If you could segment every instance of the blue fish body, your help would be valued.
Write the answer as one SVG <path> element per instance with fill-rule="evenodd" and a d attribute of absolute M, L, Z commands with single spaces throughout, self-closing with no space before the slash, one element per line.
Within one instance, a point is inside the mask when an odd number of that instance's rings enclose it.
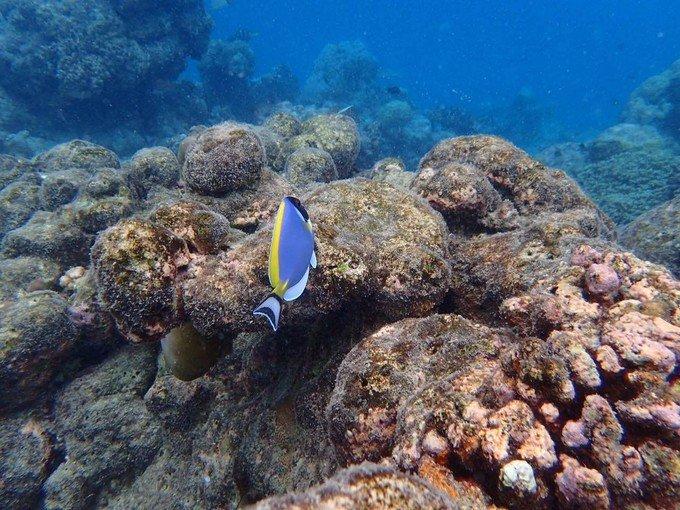
<path fill-rule="evenodd" d="M 310 267 L 317 267 L 314 238 L 312 224 L 306 211 L 298 199 L 291 197 L 285 197 L 280 204 L 275 220 L 269 257 L 269 280 L 273 290 L 271 294 L 253 311 L 254 315 L 261 315 L 266 317 L 275 331 L 278 329 L 281 307 L 284 301 L 292 301 L 301 295 L 306 286 Z"/>
<path fill-rule="evenodd" d="M 270 283 L 274 289 L 281 282 L 288 282 L 288 288 L 292 287 L 302 279 L 309 268 L 314 250 L 314 238 L 311 228 L 311 224 L 291 200 L 289 196 L 282 200 L 283 214 L 278 249 L 274 252 L 275 247 L 273 241 L 271 247 L 270 258 L 270 266 L 278 267 L 278 278 L 273 281 L 270 274 Z M 276 261 L 271 260 L 274 256 L 279 259 Z"/>

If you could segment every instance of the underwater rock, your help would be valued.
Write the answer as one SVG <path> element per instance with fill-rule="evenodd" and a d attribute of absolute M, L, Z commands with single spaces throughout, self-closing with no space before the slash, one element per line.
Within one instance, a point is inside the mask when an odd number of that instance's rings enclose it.
<path fill-rule="evenodd" d="M 134 203 L 128 195 L 126 193 L 117 196 L 98 198 L 92 198 L 85 195 L 66 207 L 62 212 L 63 216 L 70 220 L 87 234 L 94 235 L 101 231 L 113 225 L 118 221 L 130 215 L 134 210 Z"/>
<path fill-rule="evenodd" d="M 152 418 L 143 401 L 143 396 L 153 379 L 156 368 L 156 356 L 154 350 L 139 346 L 134 347 L 127 346 L 99 365 L 88 371 L 62 389 L 56 397 L 53 422 L 49 427 L 50 432 L 59 437 L 62 444 L 64 460 L 51 474 L 43 486 L 45 508 L 53 509 L 62 508 L 82 509 L 92 506 L 104 505 L 107 493 L 145 469 L 152 461 L 161 443 L 161 428 Z M 97 502 L 101 496 L 105 500 Z"/>
<path fill-rule="evenodd" d="M 676 448 L 673 435 L 680 425 L 680 408 L 671 388 L 673 383 L 663 375 L 677 367 L 677 353 L 680 348 L 679 284 L 660 268 L 616 251 L 599 252 L 599 261 L 616 271 L 622 287 L 610 303 L 592 300 L 583 292 L 585 267 L 575 268 L 561 275 L 555 274 L 530 293 L 505 302 L 519 314 L 545 311 L 542 328 L 524 333 L 541 335 L 541 339 L 485 326 L 454 315 L 431 316 L 387 325 L 355 346 L 340 366 L 336 386 L 326 411 L 331 437 L 344 464 L 389 459 L 406 470 L 415 470 L 427 455 L 448 452 L 441 462 L 446 467 L 451 456 L 471 474 L 489 473 L 481 487 L 493 495 L 495 488 L 483 485 L 503 476 L 508 461 L 523 460 L 531 466 L 536 486 L 535 492 L 522 485 L 504 485 L 510 494 L 497 502 L 525 507 L 528 498 L 539 507 L 549 507 L 555 467 L 559 468 L 555 481 L 565 500 L 606 502 L 610 496 L 618 504 L 647 501 L 663 508 L 675 490 L 666 482 L 660 492 L 649 491 L 639 450 L 622 442 L 623 433 L 651 439 L 662 433 L 667 448 Z M 558 451 L 566 451 L 585 466 L 595 466 L 603 475 L 588 497 L 586 483 L 591 475 L 563 456 L 558 460 Z M 606 346 L 611 346 L 621 367 L 614 377 L 601 355 Z M 581 396 L 585 397 L 580 421 L 566 419 Z M 539 290 L 545 283 L 554 289 L 553 294 Z M 562 429 L 555 439 L 548 431 Z M 632 384 L 636 391 L 619 392 Z"/>
<path fill-rule="evenodd" d="M 252 184 L 238 191 L 234 191 L 218 197 L 199 194 L 186 189 L 178 190 L 156 189 L 152 191 L 145 201 L 148 208 L 153 208 L 159 203 L 181 201 L 187 201 L 202 204 L 227 218 L 233 228 L 252 233 L 262 223 L 273 217 L 283 196 L 294 195 L 295 191 L 290 183 L 281 175 L 265 167 L 260 174 L 260 178 Z"/>
<path fill-rule="evenodd" d="M 566 210 L 580 207 L 596 209 L 592 202 L 582 193 L 576 184 L 561 171 L 548 168 L 508 142 L 498 137 L 480 135 L 454 138 L 440 142 L 420 161 L 420 171 L 430 168 L 437 170 L 450 163 L 468 164 L 481 169 L 491 184 L 502 196 L 509 195 L 514 206 L 521 215 L 528 215 L 540 212 L 562 212 Z"/>
<path fill-rule="evenodd" d="M 66 266 L 81 265 L 87 262 L 89 244 L 89 240 L 86 234 L 65 215 L 55 212 L 49 212 L 39 211 L 34 214 L 29 221 L 22 226 L 7 233 L 0 246 L 4 255 L 9 257 L 26 256 L 35 256 L 54 260 Z"/>
<path fill-rule="evenodd" d="M 228 220 L 223 216 L 213 211 L 208 207 L 200 203 L 181 201 L 157 207 L 148 217 L 151 221 L 169 230 L 175 235 L 186 242 L 190 250 L 202 254 L 215 254 L 232 246 L 245 235 L 241 231 L 231 228 Z"/>
<path fill-rule="evenodd" d="M 273 170 L 277 172 L 282 172 L 285 168 L 287 149 L 285 139 L 268 127 L 258 126 L 252 126 L 255 132 L 262 143 L 267 159 L 267 165 Z"/>
<path fill-rule="evenodd" d="M 428 201 L 431 206 L 443 214 L 451 231 L 468 233 L 509 230 L 517 226 L 518 213 L 513 204 L 501 196 L 478 167 L 472 165 L 456 163 L 450 163 L 436 169 L 426 166 L 420 169 L 410 187 Z"/>
<path fill-rule="evenodd" d="M 39 506 L 39 502 L 42 484 L 48 476 L 57 460 L 58 455 L 54 439 L 45 429 L 45 424 L 27 415 L 4 419 L 0 422 L 0 505 L 4 508 L 10 508 L 20 510 L 27 510 Z"/>
<path fill-rule="evenodd" d="M 73 169 L 55 171 L 47 174 L 43 180 L 40 189 L 40 204 L 42 210 L 52 211 L 72 201 L 78 193 L 80 188 L 89 179 L 89 174 L 83 170 Z"/>
<path fill-rule="evenodd" d="M 336 44 L 329 44 L 325 46 L 316 60 L 312 72 L 305 85 L 303 95 L 306 100 L 320 105 L 327 101 L 332 101 L 346 106 L 351 105 L 356 105 L 358 100 L 370 95 L 378 85 L 379 66 L 375 58 L 361 41 L 346 41 Z"/>
<path fill-rule="evenodd" d="M 191 355 L 197 351 L 193 348 L 177 354 L 184 358 L 174 368 L 169 368 L 173 375 L 157 375 L 156 379 L 144 396 L 144 401 L 150 413 L 163 424 L 166 429 L 172 430 L 187 431 L 200 420 L 205 408 L 210 402 L 209 387 L 202 379 L 194 380 L 205 373 L 216 360 L 218 354 L 217 350 L 205 357 L 205 352 L 200 348 L 196 365 L 204 370 L 199 370 L 191 365 Z M 163 345 L 164 352 L 163 357 L 167 360 L 166 356 L 165 345 Z M 168 335 L 175 334 L 177 328 Z"/>
<path fill-rule="evenodd" d="M 216 196 L 223 195 L 231 191 L 237 191 L 255 182 L 259 178 L 266 160 L 266 155 L 261 143 L 252 129 L 244 125 L 226 122 L 209 128 L 199 134 L 195 142 L 187 151 L 183 167 L 183 176 L 188 186 L 199 193 Z"/>
<path fill-rule="evenodd" d="M 660 74 L 647 79 L 641 86 L 632 93 L 623 116 L 626 121 L 647 125 L 653 125 L 666 132 L 673 137 L 680 140 L 678 133 L 680 126 L 680 100 L 677 94 L 677 88 L 680 77 L 680 61 L 676 61 L 666 70 Z"/>
<path fill-rule="evenodd" d="M 285 168 L 285 175 L 289 182 L 295 186 L 300 187 L 304 187 L 315 182 L 329 182 L 338 179 L 338 173 L 333 159 L 329 153 L 321 149 L 309 148 L 300 148 L 287 157 Z"/>
<path fill-rule="evenodd" d="M 671 200 L 660 205 L 638 217 L 622 229 L 619 236 L 619 241 L 623 246 L 632 250 L 639 256 L 664 265 L 673 272 L 676 277 L 680 277 L 680 193 Z"/>
<path fill-rule="evenodd" d="M 186 154 L 191 147 L 195 144 L 196 140 L 201 133 L 207 129 L 207 126 L 201 125 L 192 126 L 187 135 L 183 138 L 179 144 L 177 152 L 177 158 L 180 166 L 183 166 L 186 158 Z"/>
<path fill-rule="evenodd" d="M 286 140 L 298 135 L 302 133 L 302 124 L 298 118 L 288 113 L 283 112 L 279 112 L 272 115 L 266 119 L 263 125 Z"/>
<path fill-rule="evenodd" d="M 112 314 L 121 333 L 133 342 L 159 339 L 171 328 L 178 323 L 179 298 L 174 280 L 178 272 L 188 263 L 190 256 L 184 241 L 165 228 L 142 219 L 131 219 L 122 221 L 101 233 L 92 248 L 92 265 L 98 288 L 99 298 L 104 308 Z"/>
<path fill-rule="evenodd" d="M 407 172 L 404 162 L 397 158 L 385 158 L 375 163 L 369 172 L 368 177 L 374 180 L 388 182 L 396 186 L 400 186 L 407 189 L 410 188 L 416 174 L 412 172 Z"/>
<path fill-rule="evenodd" d="M 254 508 L 258 510 L 273 510 L 327 508 L 348 510 L 354 508 L 396 510 L 401 509 L 447 510 L 462 507 L 467 501 L 454 502 L 446 495 L 426 481 L 416 476 L 403 473 L 391 467 L 365 463 L 339 472 L 323 484 L 300 494 L 273 497 L 257 504 Z"/>
<path fill-rule="evenodd" d="M 671 199 L 680 189 L 680 156 L 665 148 L 654 150 L 644 148 L 617 153 L 608 158 L 587 164 L 583 168 L 574 170 L 574 176 L 587 194 L 618 224 L 627 224 L 644 212 L 655 206 Z"/>
<path fill-rule="evenodd" d="M 150 148 L 142 149 L 134 154 L 130 160 L 128 177 L 133 186 L 141 192 L 140 195 L 145 196 L 151 186 L 158 185 L 169 187 L 174 186 L 177 182 L 180 176 L 180 166 L 177 158 L 171 150 L 165 147 L 154 147 Z"/>
<path fill-rule="evenodd" d="M 61 273 L 61 268 L 57 263 L 49 259 L 33 257 L 19 257 L 7 259 L 0 259 L 0 302 L 14 300 L 26 293 L 38 290 L 54 290 Z"/>
<path fill-rule="evenodd" d="M 0 310 L 0 410 L 21 406 L 40 396 L 42 391 L 63 368 L 63 363 L 68 361 L 75 348 L 79 332 L 71 322 L 67 312 L 68 304 L 60 295 L 50 291 L 40 291 L 28 294 L 9 306 Z"/>
<path fill-rule="evenodd" d="M 152 90 L 159 88 L 158 82 L 172 81 L 180 74 L 189 58 L 199 58 L 208 43 L 211 23 L 201 0 L 185 0 L 178 9 L 166 9 L 157 4 L 136 0 L 115 3 L 105 0 L 88 0 L 84 2 L 54 1 L 46 10 L 43 1 L 26 0 L 19 3 L 4 0 L 1 4 L 4 22 L 0 42 L 0 65 L 5 71 L 0 78 L 0 83 L 11 97 L 31 103 L 39 96 L 41 101 L 33 107 L 49 122 L 72 128 L 71 121 L 86 127 L 95 126 L 105 120 L 112 124 L 129 120 L 130 111 L 148 110 Z"/>
<path fill-rule="evenodd" d="M 312 137 L 316 142 L 319 148 L 324 150 L 330 154 L 337 167 L 339 178 L 346 178 L 352 175 L 355 170 L 354 166 L 359 152 L 360 142 L 356 124 L 352 118 L 345 115 L 336 114 L 334 115 L 319 115 L 306 120 L 303 124 L 303 133 Z"/>
<path fill-rule="evenodd" d="M 89 171 L 93 171 L 99 168 L 120 168 L 120 163 L 116 154 L 110 150 L 95 144 L 81 140 L 74 140 L 69 142 L 58 145 L 43 153 L 35 157 L 33 161 L 42 169 L 46 172 L 51 172 L 60 170 L 75 169 Z"/>
<path fill-rule="evenodd" d="M 252 75 L 255 65 L 255 56 L 249 42 L 233 36 L 230 40 L 215 39 L 211 40 L 205 53 L 199 63 L 198 68 L 206 90 L 212 102 L 223 104 L 232 104 L 236 105 L 240 102 L 235 99 L 240 97 L 242 104 L 244 92 L 248 90 L 248 80 Z"/>
<path fill-rule="evenodd" d="M 303 297 L 287 306 L 285 320 L 291 324 L 316 318 L 331 312 L 336 312 L 346 303 L 370 303 L 373 315 L 390 317 L 426 314 L 442 300 L 449 279 L 449 269 L 445 260 L 448 240 L 445 226 L 440 216 L 412 194 L 389 184 L 361 179 L 336 182 L 317 188 L 301 198 L 312 219 L 315 231 L 319 266 L 311 275 L 309 285 Z M 257 323 L 251 312 L 255 305 L 269 292 L 266 277 L 270 232 L 265 229 L 257 232 L 229 251 L 214 257 L 196 259 L 190 266 L 183 284 L 184 306 L 189 319 L 202 334 L 211 335 L 218 331 L 240 331 L 257 327 Z"/>
<path fill-rule="evenodd" d="M 38 184 L 39 178 L 34 164 L 30 161 L 7 154 L 0 154 L 0 189 L 12 182 L 18 180 L 26 180 Z"/>
<path fill-rule="evenodd" d="M 40 199 L 40 188 L 34 183 L 27 181 L 19 181 L 8 184 L 0 192 L 0 238 L 8 232 L 23 225 L 39 207 Z"/>
<path fill-rule="evenodd" d="M 94 198 L 100 198 L 113 196 L 129 192 L 124 177 L 118 169 L 107 168 L 103 168 L 94 173 L 86 183 L 82 187 L 82 193 L 87 196 Z"/>

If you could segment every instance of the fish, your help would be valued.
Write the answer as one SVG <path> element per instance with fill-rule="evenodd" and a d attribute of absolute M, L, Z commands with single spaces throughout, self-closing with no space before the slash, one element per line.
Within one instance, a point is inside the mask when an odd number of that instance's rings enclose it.
<path fill-rule="evenodd" d="M 305 289 L 308 281 L 310 268 L 317 268 L 317 260 L 314 235 L 311 220 L 305 208 L 296 197 L 287 196 L 281 201 L 275 219 L 269 255 L 268 272 L 269 281 L 273 292 L 253 310 L 253 315 L 265 316 L 274 331 L 278 330 L 282 306 L 284 302 L 290 302 L 301 296 Z"/>
<path fill-rule="evenodd" d="M 338 115 L 343 114 L 347 112 L 354 107 L 352 106 L 354 105 L 350 105 L 348 106 L 343 108 L 337 112 Z"/>

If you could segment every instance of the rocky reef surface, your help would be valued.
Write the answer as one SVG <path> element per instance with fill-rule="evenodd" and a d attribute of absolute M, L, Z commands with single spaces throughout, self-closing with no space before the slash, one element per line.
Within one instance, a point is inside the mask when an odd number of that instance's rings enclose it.
<path fill-rule="evenodd" d="M 443 140 L 422 157 L 415 176 L 397 159 L 380 160 L 371 170 L 359 172 L 360 137 L 355 122 L 343 115 L 320 115 L 304 122 L 281 112 L 258 126 L 230 122 L 192 130 L 175 153 L 163 148 L 144 149 L 125 162 L 108 149 L 78 140 L 61 145 L 29 161 L 8 156 L 0 158 L 2 224 L 0 258 L 0 507 L 62 509 L 109 508 L 236 508 L 250 503 L 261 509 L 312 508 L 672 508 L 680 497 L 680 284 L 665 267 L 638 258 L 617 245 L 615 225 L 564 172 L 543 165 L 500 137 L 468 136 Z M 302 297 L 285 307 L 281 329 L 275 335 L 250 312 L 268 291 L 266 270 L 272 215 L 285 194 L 299 195 L 314 222 L 319 262 Z M 182 337 L 212 348 L 212 356 L 200 355 L 203 376 L 174 377 L 182 352 L 170 361 L 159 346 Z"/>

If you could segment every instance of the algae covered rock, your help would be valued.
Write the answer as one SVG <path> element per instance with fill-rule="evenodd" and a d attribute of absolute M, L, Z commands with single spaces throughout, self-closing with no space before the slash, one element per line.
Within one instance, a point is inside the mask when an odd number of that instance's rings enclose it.
<path fill-rule="evenodd" d="M 166 229 L 150 222 L 138 219 L 122 221 L 100 234 L 92 249 L 92 262 L 100 299 L 105 309 L 112 314 L 121 332 L 129 339 L 135 342 L 160 338 L 177 322 L 179 299 L 174 281 L 178 271 L 188 263 L 189 255 L 185 242 Z"/>
<path fill-rule="evenodd" d="M 386 181 L 398 186 L 409 188 L 415 176 L 415 173 L 407 171 L 404 162 L 397 158 L 385 158 L 375 163 L 369 172 L 368 177 L 374 180 Z"/>
<path fill-rule="evenodd" d="M 24 224 L 39 207 L 40 199 L 40 189 L 36 184 L 26 181 L 20 181 L 9 184 L 0 191 L 0 238 L 6 233 Z"/>
<path fill-rule="evenodd" d="M 279 135 L 280 136 L 285 139 L 289 139 L 302 133 L 302 124 L 298 118 L 290 114 L 283 112 L 279 112 L 272 115 L 266 119 L 263 125 Z"/>
<path fill-rule="evenodd" d="M 179 144 L 177 152 L 177 158 L 180 165 L 183 166 L 188 150 L 195 144 L 196 140 L 201 133 L 207 129 L 207 126 L 201 125 L 196 125 L 191 128 L 187 134 L 182 140 Z"/>
<path fill-rule="evenodd" d="M 13 300 L 20 296 L 31 291 L 53 289 L 61 275 L 61 268 L 57 263 L 49 259 L 33 257 L 19 257 L 0 260 L 0 301 Z"/>
<path fill-rule="evenodd" d="M 273 170 L 277 172 L 283 171 L 285 166 L 286 161 L 287 145 L 285 139 L 277 133 L 265 126 L 254 126 L 253 128 L 261 142 L 266 154 L 267 165 Z"/>
<path fill-rule="evenodd" d="M 360 508 L 373 510 L 384 509 L 388 510 L 407 509 L 445 510 L 462 508 L 466 501 L 459 506 L 446 495 L 426 481 L 416 476 L 406 474 L 389 467 L 365 463 L 339 472 L 333 477 L 319 487 L 315 487 L 303 493 L 276 497 L 260 502 L 254 507 L 258 510 L 273 510 L 325 508 L 349 510 L 355 508 Z"/>
<path fill-rule="evenodd" d="M 42 182 L 40 190 L 40 201 L 42 210 L 53 210 L 72 201 L 78 193 L 80 188 L 89 179 L 89 174 L 83 170 L 73 169 L 54 171 L 46 175 Z"/>
<path fill-rule="evenodd" d="M 59 295 L 50 291 L 41 291 L 28 294 L 9 306 L 0 311 L 1 324 L 0 329 L 0 409 L 5 409 L 24 404 L 40 396 L 41 392 L 63 368 L 63 364 L 73 352 L 78 338 L 78 331 L 71 322 L 67 311 L 68 303 Z"/>
<path fill-rule="evenodd" d="M 73 168 L 81 170 L 92 171 L 99 168 L 120 168 L 120 163 L 118 157 L 113 151 L 92 143 L 81 140 L 73 140 L 56 146 L 46 152 L 39 155 L 34 158 L 34 162 L 41 168 L 48 172 Z"/>
<path fill-rule="evenodd" d="M 251 128 L 245 125 L 230 123 L 224 123 L 208 128 L 199 134 L 187 152 L 183 166 L 183 177 L 189 187 L 202 194 L 218 196 L 244 188 L 258 180 L 266 160 L 266 154 L 261 142 Z"/>
<path fill-rule="evenodd" d="M 89 240 L 87 235 L 66 216 L 55 212 L 45 212 L 41 211 L 34 214 L 26 224 L 8 233 L 2 241 L 2 253 L 9 257 L 24 256 L 34 256 L 52 259 L 64 265 L 82 265 L 87 259 Z"/>
<path fill-rule="evenodd" d="M 502 197 L 487 178 L 483 171 L 474 165 L 455 163 L 448 163 L 436 169 L 428 166 L 423 167 L 415 176 L 411 188 L 419 194 L 444 215 L 450 230 L 454 232 L 464 232 L 508 230 L 516 226 L 518 213 L 513 204 Z"/>
<path fill-rule="evenodd" d="M 34 508 L 39 505 L 42 485 L 46 479 L 57 460 L 58 455 L 54 440 L 45 428 L 45 424 L 28 416 L 20 416 L 12 419 L 3 419 L 0 425 L 0 504 L 4 508 L 10 508 L 20 510 Z"/>
<path fill-rule="evenodd" d="M 154 185 L 158 185 L 170 187 L 176 184 L 180 176 L 180 166 L 176 156 L 171 150 L 165 147 L 154 147 L 142 149 L 135 153 L 130 160 L 128 177 L 135 187 L 141 191 L 142 196 L 145 196 L 149 188 Z"/>
<path fill-rule="evenodd" d="M 144 347 L 121 349 L 115 355 L 69 384 L 59 392 L 55 402 L 54 422 L 49 429 L 61 438 L 65 458 L 51 474 L 43 486 L 45 508 L 86 508 L 86 503 L 95 504 L 99 496 L 123 481 L 143 471 L 152 461 L 161 443 L 160 427 L 154 421 L 144 405 L 143 394 L 151 383 L 156 369 L 154 351 Z"/>
<path fill-rule="evenodd" d="M 595 208 L 591 201 L 581 192 L 575 182 L 569 178 L 561 171 L 548 168 L 508 142 L 498 137 L 478 135 L 454 138 L 442 141 L 423 157 L 420 163 L 421 172 L 429 168 L 437 170 L 449 163 L 467 164 L 480 168 L 491 184 L 502 194 L 509 194 L 513 205 L 520 214 L 531 214 L 544 211 L 561 212 L 571 208 L 584 207 Z"/>
<path fill-rule="evenodd" d="M 202 254 L 215 253 L 227 249 L 243 236 L 243 233 L 231 227 L 228 220 L 223 216 L 211 210 L 206 206 L 195 202 L 182 201 L 159 206 L 151 213 L 149 220 L 169 230 L 187 243 L 189 249 Z"/>
<path fill-rule="evenodd" d="M 309 148 L 300 148 L 291 154 L 286 160 L 285 171 L 286 178 L 295 186 L 303 187 L 315 182 L 329 182 L 338 179 L 338 173 L 333 159 L 329 153 L 321 149 Z"/>
<path fill-rule="evenodd" d="M 317 147 L 324 150 L 330 154 L 337 167 L 339 178 L 349 177 L 354 171 L 354 166 L 359 152 L 360 144 L 359 136 L 356 124 L 352 118 L 345 115 L 336 114 L 334 115 L 319 115 L 311 118 L 303 123 L 303 133 L 311 137 L 316 143 Z"/>
<path fill-rule="evenodd" d="M 623 116 L 627 121 L 656 126 L 677 139 L 680 125 L 680 112 L 679 107 L 680 101 L 677 95 L 677 86 L 680 79 L 680 61 L 676 61 L 666 70 L 658 75 L 651 77 L 632 93 Z"/>
<path fill-rule="evenodd" d="M 574 172 L 575 177 L 584 189 L 613 220 L 620 224 L 626 224 L 647 210 L 672 198 L 680 189 L 680 158 L 669 150 L 651 150 L 644 148 L 619 153 L 605 159 L 592 162 Z"/>
<path fill-rule="evenodd" d="M 387 184 L 363 179 L 335 182 L 318 188 L 301 198 L 310 215 L 315 229 L 319 266 L 311 275 L 308 287 L 302 298 L 287 306 L 284 320 L 291 323 L 312 320 L 328 313 L 339 311 L 345 303 L 369 303 L 373 314 L 392 318 L 427 313 L 442 300 L 447 287 L 449 272 L 446 258 L 448 238 L 445 225 L 439 215 L 418 198 L 406 191 Z M 267 260 L 271 233 L 267 230 L 260 230 L 229 251 L 216 257 L 195 260 L 190 266 L 183 284 L 184 305 L 188 316 L 198 330 L 207 335 L 223 330 L 241 330 L 256 327 L 257 323 L 251 314 L 253 308 L 269 291 L 266 279 Z"/>
<path fill-rule="evenodd" d="M 619 241 L 622 245 L 632 250 L 639 256 L 664 265 L 670 269 L 676 277 L 680 277 L 680 193 L 675 198 L 656 207 L 640 216 L 624 227 L 620 232 Z"/>

